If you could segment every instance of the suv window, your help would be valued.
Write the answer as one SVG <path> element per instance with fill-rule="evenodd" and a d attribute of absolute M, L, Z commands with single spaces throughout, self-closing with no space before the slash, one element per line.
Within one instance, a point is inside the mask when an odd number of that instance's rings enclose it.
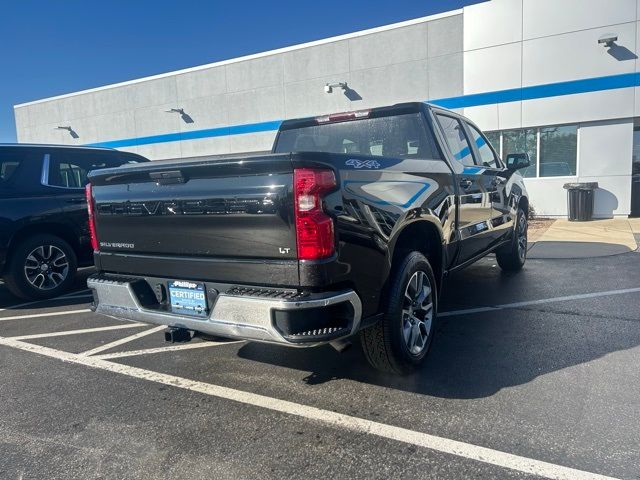
<path fill-rule="evenodd" d="M 310 151 L 349 154 L 358 154 L 389 157 L 408 158 L 439 159 L 431 134 L 425 130 L 420 113 L 369 118 L 347 121 L 333 122 L 316 125 L 287 129 L 280 132 L 275 149 L 275 153 Z"/>
<path fill-rule="evenodd" d="M 77 189 L 82 188 L 88 183 L 87 179 L 87 175 L 90 171 L 105 168 L 117 167 L 127 163 L 131 163 L 131 160 L 118 154 L 106 154 L 102 152 L 61 151 L 55 152 L 50 155 L 47 185 L 52 186 Z"/>
<path fill-rule="evenodd" d="M 0 184 L 8 182 L 15 174 L 21 164 L 24 160 L 24 155 L 20 155 L 16 153 L 0 153 Z"/>
<path fill-rule="evenodd" d="M 465 133 L 463 126 L 458 119 L 446 115 L 436 114 L 444 132 L 447 143 L 454 158 L 465 166 L 475 166 L 471 148 Z"/>
<path fill-rule="evenodd" d="M 493 168 L 497 168 L 498 166 L 497 160 L 495 155 L 486 138 L 478 129 L 471 124 L 467 123 L 472 135 L 474 141 L 476 145 L 480 155 L 479 163 L 483 166 Z"/>

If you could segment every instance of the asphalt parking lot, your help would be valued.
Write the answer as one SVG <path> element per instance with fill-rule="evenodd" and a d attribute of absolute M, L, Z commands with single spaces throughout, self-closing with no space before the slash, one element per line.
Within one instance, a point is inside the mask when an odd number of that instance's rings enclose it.
<path fill-rule="evenodd" d="M 74 294 L 51 301 L 21 305 L 0 284 L 0 479 L 135 478 L 283 478 L 287 477 L 410 478 L 640 478 L 640 254 L 636 252 L 602 258 L 573 260 L 530 260 L 519 275 L 503 275 L 490 257 L 449 279 L 440 309 L 442 314 L 427 367 L 416 375 L 399 379 L 378 374 L 369 368 L 357 344 L 342 355 L 328 348 L 301 350 L 233 341 L 166 344 L 159 328 L 116 321 L 88 312 L 89 298 L 80 278 Z"/>

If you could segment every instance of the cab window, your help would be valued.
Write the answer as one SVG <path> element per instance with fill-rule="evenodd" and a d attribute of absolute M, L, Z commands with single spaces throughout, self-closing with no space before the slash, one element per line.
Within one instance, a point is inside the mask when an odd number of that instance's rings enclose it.
<path fill-rule="evenodd" d="M 465 133 L 463 126 L 460 121 L 456 118 L 440 114 L 436 114 L 444 133 L 449 148 L 454 158 L 465 166 L 475 166 L 472 150 Z"/>
<path fill-rule="evenodd" d="M 425 130 L 421 114 L 413 113 L 325 123 L 282 130 L 279 134 L 275 148 L 275 153 L 309 151 L 389 157 L 393 158 L 440 159 L 431 133 Z"/>
<path fill-rule="evenodd" d="M 471 132 L 472 138 L 478 150 L 480 158 L 478 163 L 482 166 L 493 168 L 498 168 L 498 163 L 494 152 L 485 136 L 475 127 L 472 125 L 467 123 L 468 126 Z"/>

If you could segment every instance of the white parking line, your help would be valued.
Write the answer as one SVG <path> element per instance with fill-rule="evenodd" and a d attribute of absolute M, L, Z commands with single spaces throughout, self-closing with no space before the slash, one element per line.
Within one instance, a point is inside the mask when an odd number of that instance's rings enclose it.
<path fill-rule="evenodd" d="M 6 317 L 0 317 L 0 322 L 8 321 L 13 320 L 28 319 L 48 317 L 75 314 L 91 312 L 91 309 L 77 309 L 79 310 L 74 310 L 57 312 L 53 312 L 37 314 L 31 314 L 14 316 Z"/>
<path fill-rule="evenodd" d="M 114 341 L 97 347 L 93 349 L 83 352 L 79 355 L 88 356 L 108 350 L 115 347 L 132 341 L 157 332 L 163 330 L 167 328 L 166 326 L 156 326 L 156 327 L 149 329 L 127 337 L 120 339 Z"/>
<path fill-rule="evenodd" d="M 204 348 L 242 343 L 245 341 L 239 341 L 235 341 L 219 342 L 209 341 L 198 343 L 189 343 L 178 345 L 174 345 L 163 347 L 137 350 L 111 353 L 109 354 L 96 355 L 92 357 L 104 360 L 127 357 L 144 355 L 167 352 L 187 350 Z"/>
<path fill-rule="evenodd" d="M 143 327 L 148 325 L 140 323 L 130 323 L 127 324 L 93 328 L 73 330 L 38 334 L 24 335 L 21 336 L 5 337 L 17 340 L 24 340 L 44 338 L 65 336 L 108 331 Z"/>
<path fill-rule="evenodd" d="M 640 288 L 630 288 L 626 289 L 614 290 L 558 297 L 554 297 L 529 301 L 518 302 L 493 306 L 480 307 L 443 312 L 438 313 L 438 317 L 444 317 L 486 312 L 498 310 L 550 303 L 594 298 L 631 293 L 640 292 Z"/>
<path fill-rule="evenodd" d="M 373 435 L 417 446 L 476 461 L 555 480 L 609 480 L 613 478 L 597 474 L 516 455 L 492 449 L 364 419 L 314 407 L 252 393 L 156 372 L 121 364 L 109 362 L 99 358 L 78 355 L 20 341 L 14 338 L 0 338 L 0 344 L 64 361 L 183 389 L 262 408 L 292 415 L 361 433 Z"/>

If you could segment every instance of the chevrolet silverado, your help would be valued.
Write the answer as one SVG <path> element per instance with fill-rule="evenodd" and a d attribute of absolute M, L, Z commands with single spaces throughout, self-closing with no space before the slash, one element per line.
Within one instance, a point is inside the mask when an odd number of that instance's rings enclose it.
<path fill-rule="evenodd" d="M 94 310 L 109 316 L 204 334 L 300 347 L 330 343 L 338 348 L 358 333 L 367 359 L 375 368 L 398 374 L 410 373 L 423 363 L 433 339 L 439 297 L 447 275 L 494 251 L 500 268 L 514 272 L 524 266 L 527 250 L 528 197 L 519 170 L 530 165 L 527 154 L 511 153 L 504 164 L 477 125 L 457 114 L 425 103 L 411 103 L 282 122 L 271 154 L 186 161 L 159 161 L 91 172 L 87 193 L 96 272 L 87 282 L 94 295 Z"/>

